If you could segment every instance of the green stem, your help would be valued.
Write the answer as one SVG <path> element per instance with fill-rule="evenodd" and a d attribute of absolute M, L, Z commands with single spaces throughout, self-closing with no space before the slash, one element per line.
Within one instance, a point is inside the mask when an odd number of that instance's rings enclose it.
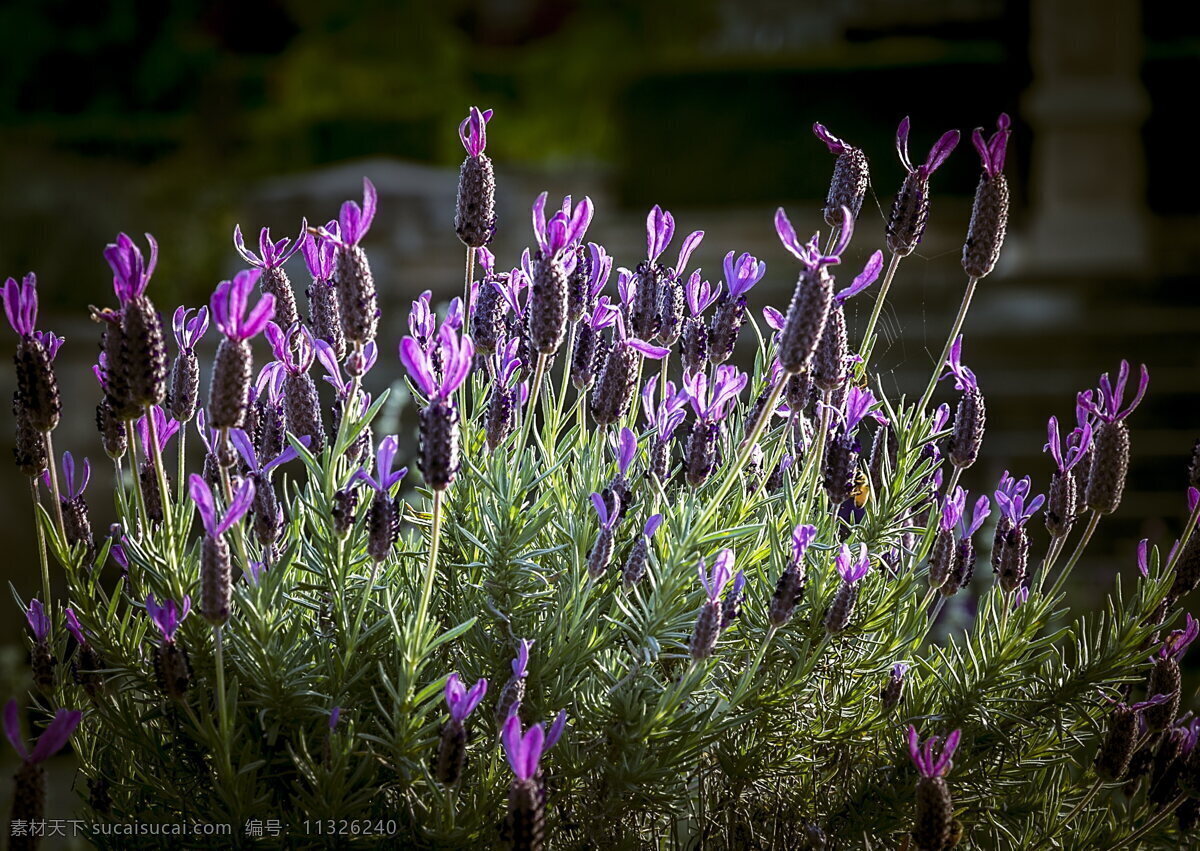
<path fill-rule="evenodd" d="M 811 506 L 813 497 L 817 491 L 820 478 L 827 435 L 829 430 L 829 422 L 831 411 L 831 391 L 824 391 L 822 401 L 818 432 L 814 437 L 816 445 L 809 450 L 800 480 L 802 492 L 805 494 L 806 506 Z"/>
<path fill-rule="evenodd" d="M 1060 593 L 1063 585 L 1072 570 L 1080 558 L 1096 529 L 1098 525 L 1101 515 L 1098 511 L 1093 511 L 1092 516 L 1084 533 L 1067 563 L 1061 571 L 1050 591 L 1048 596 L 1053 597 Z"/>
<path fill-rule="evenodd" d="M 431 537 L 425 579 L 417 615 L 416 624 L 418 629 L 423 628 L 424 621 L 427 614 L 432 594 L 433 583 L 436 570 L 439 549 L 442 515 L 442 503 L 443 491 L 439 489 L 433 492 Z"/>
<path fill-rule="evenodd" d="M 695 542 L 695 538 L 699 535 L 735 482 L 738 481 L 754 446 L 762 435 L 775 407 L 784 385 L 790 376 L 784 373 L 776 383 L 763 406 L 759 412 L 753 428 L 739 447 L 738 453 L 727 474 L 722 477 L 722 483 L 690 530 L 680 550 L 685 556 Z"/>
<path fill-rule="evenodd" d="M 752 662 L 744 671 L 734 692 L 729 701 L 730 705 L 737 705 L 744 696 L 746 690 L 749 686 L 752 676 L 756 673 L 760 666 L 767 650 L 779 627 L 772 625 L 757 650 Z"/>
<path fill-rule="evenodd" d="M 1174 553 L 1168 563 L 1167 568 L 1169 570 L 1175 567 L 1179 559 L 1185 550 L 1190 538 L 1194 532 L 1198 521 L 1200 518 L 1200 502 L 1198 502 L 1196 507 L 1191 513 L 1188 521 L 1176 547 Z"/>
<path fill-rule="evenodd" d="M 554 445 L 557 452 L 557 441 L 565 400 L 570 379 L 571 365 L 573 359 L 576 340 L 576 323 L 569 323 L 569 335 L 567 345 L 567 356 L 563 366 L 558 397 L 555 401 L 554 434 Z"/>
<path fill-rule="evenodd" d="M 179 438 L 177 448 L 177 500 L 178 504 L 183 505 L 186 497 L 186 437 L 187 429 L 185 425 L 181 425 L 179 432 Z"/>
<path fill-rule="evenodd" d="M 171 497 L 167 484 L 157 432 L 157 427 L 151 406 L 146 406 L 144 418 L 147 424 L 147 435 L 148 451 L 153 462 L 161 496 L 164 529 L 168 543 L 168 551 L 173 550 L 173 525 Z"/>
<path fill-rule="evenodd" d="M 41 523 L 38 510 L 39 500 L 38 490 L 35 478 L 31 477 L 29 481 L 34 511 L 35 528 L 37 537 L 43 586 L 43 602 L 46 608 L 47 616 L 52 616 L 52 605 L 46 539 Z"/>
<path fill-rule="evenodd" d="M 50 474 L 54 513 L 57 528 L 64 547 L 66 547 L 66 535 L 62 512 L 60 492 L 57 471 L 57 463 L 53 448 L 51 432 L 47 430 L 44 434 L 47 455 L 49 460 L 48 466 Z"/>
<path fill-rule="evenodd" d="M 901 258 L 898 253 L 893 253 L 888 266 L 862 339 L 860 350 L 863 358 L 863 369 L 865 370 L 874 347 L 874 332 L 891 284 Z"/>
<path fill-rule="evenodd" d="M 352 627 L 347 649 L 352 651 L 356 645 L 367 606 L 377 580 L 379 566 L 379 562 L 372 560 L 372 567 L 369 579 L 361 597 Z"/>
<path fill-rule="evenodd" d="M 968 277 L 968 284 L 957 314 L 940 356 L 935 364 L 930 381 L 917 407 L 918 413 L 923 413 L 931 398 L 940 375 L 954 341 L 960 332 L 963 325 L 975 291 L 978 279 L 974 277 Z"/>
<path fill-rule="evenodd" d="M 138 449 L 136 424 L 134 420 L 126 420 L 125 425 L 128 438 L 131 463 L 132 476 L 134 483 L 135 499 L 143 529 L 148 532 L 150 524 L 143 491 L 141 485 L 141 478 L 138 466 L 137 453 Z"/>
<path fill-rule="evenodd" d="M 215 653 L 214 657 L 218 712 L 219 736 L 222 762 L 227 779 L 232 779 L 232 769 L 228 736 L 229 730 L 224 671 L 223 650 L 223 625 L 214 625 Z"/>
<path fill-rule="evenodd" d="M 522 426 L 518 442 L 515 448 L 515 454 L 518 458 L 525 448 L 532 423 L 536 415 L 536 407 L 546 363 L 546 354 L 538 353 L 533 380 L 530 389 L 530 393 L 522 421 Z"/>

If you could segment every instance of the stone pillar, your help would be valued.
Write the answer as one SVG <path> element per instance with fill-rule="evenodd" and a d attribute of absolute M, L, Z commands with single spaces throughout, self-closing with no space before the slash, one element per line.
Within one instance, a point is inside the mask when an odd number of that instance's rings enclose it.
<path fill-rule="evenodd" d="M 1143 267 L 1148 252 L 1144 159 L 1140 130 L 1150 105 L 1138 73 L 1143 39 L 1138 0 L 1111 0 L 1099 6 L 1090 0 L 1032 0 L 1031 15 L 1033 81 L 1024 101 L 1024 113 L 1033 130 L 1033 155 L 1031 175 L 1032 227 L 1026 260 L 1031 271 L 1123 274 Z"/>

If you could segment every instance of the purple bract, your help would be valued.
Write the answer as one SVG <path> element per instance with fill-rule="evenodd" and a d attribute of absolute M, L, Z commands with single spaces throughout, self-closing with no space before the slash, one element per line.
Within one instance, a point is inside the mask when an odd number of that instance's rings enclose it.
<path fill-rule="evenodd" d="M 248 340 L 260 333 L 274 316 L 275 300 L 272 294 L 264 294 L 252 309 L 247 310 L 250 296 L 261 275 L 261 270 L 257 268 L 238 272 L 231 281 L 221 281 L 211 298 L 210 305 L 214 324 L 230 339 L 239 341 Z"/>
<path fill-rule="evenodd" d="M 935 759 L 934 752 L 941 737 L 934 736 L 929 738 L 922 749 L 918 733 L 913 725 L 909 725 L 908 732 L 909 753 L 912 760 L 921 776 L 931 778 L 942 776 L 948 772 L 952 758 L 960 742 L 961 730 L 956 730 L 947 737 L 939 755 Z"/>
<path fill-rule="evenodd" d="M 915 168 L 910 161 L 908 149 L 908 139 L 910 127 L 910 117 L 905 117 L 898 127 L 896 139 L 896 147 L 901 161 L 906 170 L 911 174 L 917 174 L 921 177 L 926 179 L 943 164 L 958 143 L 961 135 L 958 130 L 950 130 L 943 134 L 930 150 L 925 162 Z"/>
<path fill-rule="evenodd" d="M 141 297 L 156 267 L 158 250 L 156 241 L 150 233 L 145 234 L 150 247 L 150 256 L 148 264 L 144 259 L 140 250 L 130 237 L 121 232 L 116 242 L 106 246 L 103 255 L 112 270 L 114 291 L 122 304 Z"/>
<path fill-rule="evenodd" d="M 472 105 L 469 109 L 469 115 L 459 125 L 458 132 L 460 140 L 469 157 L 479 157 L 486 149 L 486 126 L 494 114 L 492 109 L 482 110 Z"/>

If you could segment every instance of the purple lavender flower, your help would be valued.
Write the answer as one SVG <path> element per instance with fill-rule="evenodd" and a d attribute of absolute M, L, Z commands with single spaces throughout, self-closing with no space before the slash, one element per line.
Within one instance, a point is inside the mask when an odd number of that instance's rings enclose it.
<path fill-rule="evenodd" d="M 714 288 L 707 280 L 701 281 L 701 273 L 697 270 L 690 277 L 684 288 L 685 301 L 690 314 L 684 322 L 681 344 L 682 361 L 686 372 L 697 372 L 705 368 L 708 362 L 710 349 L 709 330 L 703 319 L 703 313 L 719 298 L 722 286 L 720 281 Z"/>
<path fill-rule="evenodd" d="M 941 738 L 934 736 L 927 740 L 922 749 L 917 730 L 910 724 L 908 734 L 909 754 L 920 775 L 916 792 L 916 811 L 912 835 L 917 848 L 942 848 L 947 846 L 953 822 L 953 803 L 951 794 L 944 778 L 952 766 L 952 758 L 961 740 L 961 731 L 956 730 L 948 736 L 938 756 L 933 755 Z"/>
<path fill-rule="evenodd" d="M 1087 453 L 1092 439 L 1092 426 L 1086 419 L 1066 437 L 1065 448 L 1060 436 L 1057 418 L 1053 416 L 1048 421 L 1047 431 L 1048 441 L 1043 450 L 1048 451 L 1055 463 L 1046 506 L 1045 519 L 1046 528 L 1053 538 L 1060 538 L 1068 534 L 1078 511 L 1078 487 L 1076 477 L 1071 471 Z"/>
<path fill-rule="evenodd" d="M 832 227 L 838 226 L 842 219 L 842 209 L 847 208 L 856 220 L 869 184 L 869 174 L 867 160 L 863 152 L 834 136 L 821 123 L 814 123 L 813 132 L 837 158 L 823 213 L 826 223 Z"/>
<path fill-rule="evenodd" d="M 156 448 L 160 454 L 164 451 L 170 440 L 179 430 L 181 426 L 180 422 L 173 418 L 169 418 L 162 408 L 156 405 L 149 407 L 147 413 L 137 420 L 136 425 L 142 444 L 144 461 L 150 464 L 152 457 L 150 452 L 151 440 L 148 417 L 153 419 Z"/>
<path fill-rule="evenodd" d="M 158 253 L 157 243 L 151 234 L 145 234 L 150 247 L 150 255 L 148 263 L 144 258 L 139 248 L 128 235 L 120 232 L 115 243 L 106 246 L 103 255 L 112 270 L 114 291 L 123 307 L 143 295 L 156 266 Z"/>
<path fill-rule="evenodd" d="M 467 117 L 459 126 L 459 136 L 467 155 L 460 169 L 455 220 L 455 231 L 459 238 L 466 246 L 478 249 L 489 242 L 495 230 L 495 179 L 491 159 L 484 153 L 486 146 L 486 126 L 493 114 L 492 110 L 481 110 L 472 106 Z"/>
<path fill-rule="evenodd" d="M 976 279 L 986 276 L 995 266 L 1006 232 L 1009 204 L 1009 192 L 1003 170 L 1007 143 L 1010 132 L 1010 120 L 1007 114 L 1000 114 L 997 123 L 997 130 L 989 140 L 985 140 L 982 128 L 976 128 L 972 134 L 972 142 L 982 160 L 983 172 L 975 194 L 971 218 L 963 250 L 962 263 L 967 274 Z"/>
<path fill-rule="evenodd" d="M 50 619 L 46 614 L 42 603 L 36 599 L 31 599 L 25 617 L 36 642 L 43 643 L 47 641 L 51 626 Z"/>
<path fill-rule="evenodd" d="M 199 389 L 199 367 L 195 349 L 209 327 L 209 309 L 203 306 L 192 316 L 193 310 L 180 306 L 174 313 L 172 325 L 179 352 L 172 369 L 169 396 L 169 404 L 174 418 L 182 422 L 188 422 L 195 415 Z M 103 388 L 105 380 L 98 374 Z"/>
<path fill-rule="evenodd" d="M 391 497 L 392 488 L 407 474 L 407 467 L 393 470 L 399 447 L 398 438 L 393 434 L 380 440 L 376 461 L 376 474 L 373 478 L 364 468 L 355 473 L 355 481 L 365 482 L 375 493 L 367 516 L 368 538 L 368 552 L 376 562 L 383 562 L 391 552 L 398 538 L 400 516 L 399 497 Z"/>
<path fill-rule="evenodd" d="M 633 276 L 626 274 L 625 283 L 631 298 L 623 300 L 630 304 L 629 319 L 635 334 L 642 339 L 651 340 L 657 335 L 659 328 L 661 295 L 660 284 L 666 273 L 658 261 L 673 237 L 675 226 L 674 219 L 670 212 L 664 211 L 659 205 L 655 205 L 648 214 L 646 222 L 647 240 L 647 259 L 639 264 Z"/>
<path fill-rule="evenodd" d="M 452 785 L 460 779 L 465 762 L 466 733 L 464 725 L 466 720 L 486 694 L 488 684 L 486 679 L 480 679 L 468 690 L 459 680 L 458 673 L 452 673 L 447 679 L 444 690 L 445 700 L 449 709 L 450 719 L 441 730 L 435 768 L 435 776 L 442 785 Z"/>
<path fill-rule="evenodd" d="M 519 340 L 509 340 L 491 357 L 494 363 L 495 377 L 490 390 L 485 422 L 486 441 L 490 451 L 495 451 L 512 431 L 515 425 L 515 413 L 524 406 L 528 396 L 528 383 L 518 380 L 522 364 L 516 353 L 519 346 Z"/>
<path fill-rule="evenodd" d="M 623 570 L 623 581 L 627 586 L 637 583 L 645 574 L 653 536 L 660 527 L 664 519 L 663 514 L 654 514 L 644 524 L 641 536 L 638 537 L 631 549 Z"/>
<path fill-rule="evenodd" d="M 952 464 L 961 469 L 969 467 L 977 460 L 981 446 L 986 422 L 986 407 L 974 373 L 960 362 L 963 338 L 960 334 L 951 346 L 945 364 L 947 371 L 941 378 L 953 376 L 955 380 L 955 387 L 964 393 L 957 407 L 948 449 L 948 456 Z"/>
<path fill-rule="evenodd" d="M 731 578 L 734 561 L 733 551 L 725 548 L 715 557 L 711 573 L 702 558 L 698 564 L 698 570 L 701 583 L 706 592 L 706 599 L 699 611 L 690 642 L 690 652 L 694 661 L 700 661 L 710 656 L 715 647 L 720 634 L 723 618 L 723 607 L 721 601 L 721 593 Z"/>
<path fill-rule="evenodd" d="M 248 341 L 262 331 L 274 315 L 275 297 L 269 294 L 263 295 L 253 308 L 248 309 L 248 301 L 255 284 L 261 275 L 261 269 L 240 271 L 231 281 L 222 281 L 217 287 L 210 302 L 214 324 L 226 335 L 218 349 L 210 385 L 208 419 L 213 429 L 224 430 L 242 425 L 249 402 L 250 383 L 253 371 L 252 354 Z"/>
<path fill-rule="evenodd" d="M 1099 423 L 1094 431 L 1090 455 L 1091 461 L 1084 496 L 1084 503 L 1088 508 L 1101 514 L 1110 514 L 1119 507 L 1128 471 L 1130 444 L 1129 432 L 1125 422 L 1143 399 L 1149 380 L 1147 368 L 1142 364 L 1140 378 L 1135 396 L 1128 406 L 1123 406 L 1125 391 L 1130 369 L 1128 362 L 1122 360 L 1115 385 L 1107 374 L 1101 375 L 1099 391 L 1094 395 L 1090 393 L 1081 394 L 1078 407 L 1098 419 Z"/>
<path fill-rule="evenodd" d="M 363 182 L 364 197 L 361 207 L 356 201 L 348 200 L 341 207 L 336 230 L 328 226 L 318 229 L 317 235 L 337 246 L 334 280 L 344 339 L 360 347 L 374 340 L 379 316 L 377 293 L 367 257 L 360 244 L 373 222 L 377 206 L 377 193 L 371 181 L 364 177 Z"/>
<path fill-rule="evenodd" d="M 1185 629 L 1171 631 L 1152 657 L 1152 666 L 1146 685 L 1146 694 L 1153 696 L 1164 696 L 1163 700 L 1145 710 L 1143 716 L 1148 729 L 1155 733 L 1169 728 L 1177 717 L 1181 699 L 1182 677 L 1179 661 L 1190 645 L 1200 634 L 1200 624 L 1190 613 L 1186 616 Z"/>
<path fill-rule="evenodd" d="M 14 358 L 17 388 L 13 403 L 18 422 L 16 447 L 18 466 L 29 475 L 36 475 L 44 468 L 45 440 L 43 434 L 56 428 L 61 412 L 61 401 L 52 363 L 62 341 L 56 335 L 35 331 L 38 301 L 35 275 L 29 272 L 19 286 L 13 278 L 6 279 L 2 294 L 5 311 L 10 324 L 20 338 Z"/>
<path fill-rule="evenodd" d="M 430 487 L 440 491 L 451 484 L 459 468 L 458 411 L 451 397 L 468 377 L 474 355 L 474 347 L 469 337 L 459 335 L 452 325 L 443 323 L 438 336 L 443 377 L 438 381 L 431 358 L 414 337 L 406 336 L 400 343 L 400 357 L 413 381 L 429 401 L 420 413 L 420 439 L 418 466 Z"/>
<path fill-rule="evenodd" d="M 903 688 L 905 676 L 910 667 L 906 662 L 896 662 L 891 669 L 887 680 L 882 688 L 880 693 L 882 708 L 885 713 L 889 713 L 895 710 L 903 698 Z"/>
<path fill-rule="evenodd" d="M 255 484 L 250 477 L 242 481 L 223 515 L 218 514 L 212 491 L 207 483 L 201 476 L 193 474 L 189 480 L 189 494 L 196 505 L 206 534 L 202 541 L 200 577 L 201 583 L 201 613 L 214 627 L 222 624 L 229 618 L 231 599 L 231 557 L 229 545 L 224 535 L 250 508 L 254 500 Z"/>
<path fill-rule="evenodd" d="M 317 238 L 311 233 L 302 241 L 301 248 L 312 281 L 306 292 L 309 304 L 309 323 L 316 338 L 327 342 L 333 349 L 339 361 L 346 353 L 346 342 L 343 330 L 336 286 L 334 282 L 336 271 L 337 245 L 333 242 Z M 332 232 L 338 230 L 336 222 L 331 222 L 325 227 Z"/>
<path fill-rule="evenodd" d="M 939 754 L 935 758 L 935 750 L 941 737 L 933 736 L 926 740 L 922 746 L 918 733 L 913 725 L 908 726 L 908 738 L 909 754 L 921 777 L 929 779 L 945 777 L 952 765 L 952 759 L 961 739 L 961 730 L 956 730 L 948 736 Z"/>
<path fill-rule="evenodd" d="M 67 545 L 72 548 L 81 543 L 84 545 L 84 564 L 90 566 L 95 559 L 95 546 L 84 491 L 90 478 L 90 461 L 85 457 L 82 466 L 82 474 L 77 478 L 77 470 L 74 458 L 70 452 L 63 452 L 61 467 L 63 474 L 59 499 Z M 48 490 L 52 490 L 52 481 L 48 471 L 42 474 L 42 480 Z"/>
<path fill-rule="evenodd" d="M 907 172 L 906 178 L 894 202 L 887 228 L 887 244 L 890 251 L 900 256 L 908 256 L 921 240 L 928 220 L 929 204 L 928 181 L 933 172 L 943 164 L 958 143 L 961 134 L 956 130 L 946 131 L 932 147 L 924 163 L 914 167 L 909 159 L 908 144 L 910 118 L 904 117 L 897 130 L 896 147 L 902 164 Z"/>
<path fill-rule="evenodd" d="M 308 237 L 306 220 L 302 220 L 300 231 L 295 240 L 287 238 L 272 242 L 269 228 L 261 228 L 259 239 L 259 255 L 245 248 L 240 225 L 235 225 L 234 246 L 239 255 L 251 266 L 263 270 L 259 282 L 263 292 L 275 298 L 275 315 L 284 327 L 289 327 L 298 320 L 295 298 L 290 281 L 283 267 L 286 262 L 300 249 Z"/>
<path fill-rule="evenodd" d="M 253 526 L 256 538 L 263 547 L 269 547 L 274 544 L 282 530 L 283 512 L 279 505 L 271 474 L 275 468 L 297 457 L 297 450 L 290 445 L 274 458 L 267 459 L 261 464 L 253 443 L 248 434 L 243 429 L 233 429 L 230 433 L 230 440 L 244 460 L 248 478 L 254 483 L 253 516 Z M 300 442 L 307 444 L 309 439 L 305 436 Z"/>
<path fill-rule="evenodd" d="M 745 294 L 765 276 L 766 263 L 758 260 L 748 253 L 744 253 L 734 262 L 735 252 L 731 251 L 724 258 L 723 266 L 727 291 L 720 299 L 709 330 L 709 361 L 715 364 L 726 362 L 732 355 L 740 329 L 745 320 L 746 308 Z"/>
<path fill-rule="evenodd" d="M 785 373 L 789 375 L 804 371 L 812 358 L 824 330 L 833 296 L 833 280 L 828 271 L 828 266 L 840 263 L 841 256 L 853 235 L 854 223 L 849 210 L 843 209 L 843 220 L 837 241 L 832 252 L 825 256 L 818 247 L 819 234 L 815 234 L 808 243 L 801 243 L 783 208 L 777 208 L 775 216 L 775 229 L 784 247 L 801 262 L 802 268 L 784 324 L 777 341 L 777 355 Z"/>
<path fill-rule="evenodd" d="M 768 607 L 768 619 L 774 628 L 783 626 L 790 620 L 805 590 L 807 582 L 807 574 L 804 561 L 806 553 L 818 533 L 816 527 L 808 524 L 800 524 L 794 527 L 791 537 L 791 557 L 780 576 Z"/>
<path fill-rule="evenodd" d="M 397 435 L 389 435 L 381 440 L 377 452 L 376 468 L 377 474 L 373 477 L 365 470 L 359 470 L 355 475 L 356 480 L 363 481 L 378 493 L 390 493 L 392 487 L 407 474 L 407 467 L 403 467 L 398 470 L 394 470 L 395 459 L 399 451 L 399 444 Z"/>
<path fill-rule="evenodd" d="M 706 481 L 717 465 L 717 445 L 721 430 L 721 423 L 727 415 L 729 406 L 738 396 L 748 381 L 747 375 L 731 365 L 718 366 L 710 386 L 705 372 L 684 375 L 683 383 L 696 418 L 691 430 L 685 452 L 684 468 L 687 482 L 693 487 L 698 487 Z"/>
<path fill-rule="evenodd" d="M 530 652 L 534 643 L 533 639 L 522 639 L 518 641 L 517 654 L 511 663 L 512 673 L 499 693 L 494 715 L 497 725 L 503 728 L 506 721 L 518 711 L 520 704 L 524 699 L 526 687 L 525 680 L 528 675 L 528 667 Z"/>
<path fill-rule="evenodd" d="M 210 302 L 214 325 L 229 339 L 236 341 L 247 341 L 263 331 L 274 315 L 275 297 L 269 294 L 263 295 L 253 308 L 248 309 L 250 295 L 261 274 L 259 268 L 238 272 L 233 279 L 220 282 L 215 290 Z"/>
<path fill-rule="evenodd" d="M 590 497 L 600 522 L 600 527 L 595 541 L 588 555 L 588 572 L 592 579 L 597 579 L 605 573 L 612 559 L 614 542 L 613 541 L 614 530 L 621 517 L 619 497 L 610 491 L 607 497 L 602 493 L 593 492 Z"/>
<path fill-rule="evenodd" d="M 528 274 L 530 280 L 529 319 L 528 327 L 531 344 L 537 353 L 549 355 L 557 351 L 564 339 L 568 313 L 568 280 L 577 260 L 575 249 L 582 241 L 593 215 L 592 201 L 586 197 L 572 209 L 570 196 L 564 200 L 563 209 L 552 216 L 547 223 L 545 212 L 547 193 L 542 192 L 533 206 L 532 214 L 533 226 L 539 250 L 531 259 Z"/>
<path fill-rule="evenodd" d="M 655 319 L 656 329 L 655 341 L 668 346 L 673 345 L 679 338 L 683 331 L 685 296 L 683 279 L 690 257 L 704 237 L 704 231 L 697 230 L 688 235 L 682 242 L 677 262 L 672 268 L 656 270 L 660 272 L 657 315 Z"/>
<path fill-rule="evenodd" d="M 826 613 L 825 626 L 828 633 L 835 634 L 844 630 L 850 622 L 858 596 L 858 583 L 870 571 L 870 560 L 865 543 L 860 545 L 857 559 L 854 559 L 848 545 L 843 544 L 835 558 L 834 566 L 842 580 Z"/>
<path fill-rule="evenodd" d="M 64 619 L 68 630 L 79 646 L 86 646 L 88 641 L 82 627 L 74 610 L 68 607 L 64 611 Z"/>
<path fill-rule="evenodd" d="M 813 358 L 812 373 L 813 382 L 819 389 L 833 393 L 840 391 L 847 383 L 849 376 L 849 367 L 852 361 L 849 352 L 844 304 L 849 299 L 862 292 L 878 278 L 883 266 L 882 252 L 876 251 L 869 258 L 862 272 L 854 278 L 850 286 L 836 293 L 831 302 L 825 325 Z"/>
<path fill-rule="evenodd" d="M 147 596 L 145 607 L 147 614 L 160 632 L 164 642 L 169 643 L 174 643 L 177 630 L 191 611 L 191 601 L 188 595 L 183 596 L 182 605 L 177 605 L 174 600 L 167 599 L 162 605 L 158 603 L 153 594 Z"/>
<path fill-rule="evenodd" d="M 1002 586 L 1006 591 L 1013 592 L 1023 585 L 1027 572 L 1029 541 L 1025 524 L 1035 514 L 1045 501 L 1044 496 L 1040 494 L 1030 499 L 1031 479 L 1027 476 L 1017 481 L 1006 470 L 994 495 L 1000 514 L 993 543 L 992 562 L 994 571 L 998 574 Z"/>
<path fill-rule="evenodd" d="M 673 381 L 667 381 L 665 385 L 665 397 L 660 401 L 655 400 L 658 376 L 651 376 L 642 390 L 642 407 L 648 424 L 655 432 L 655 439 L 651 446 L 647 474 L 656 477 L 659 482 L 665 482 L 670 464 L 670 442 L 675 431 L 686 418 L 686 409 L 690 396 L 686 389 L 677 390 Z"/>
<path fill-rule="evenodd" d="M 282 384 L 287 429 L 298 437 L 307 437 L 310 441 L 309 447 L 312 452 L 319 453 L 324 449 L 325 435 L 316 383 L 308 373 L 315 358 L 316 350 L 313 337 L 309 329 L 297 322 L 284 331 L 273 322 L 266 325 L 266 335 L 277 359 L 285 373 Z"/>
<path fill-rule="evenodd" d="M 669 355 L 669 349 L 653 345 L 642 339 L 627 336 L 624 319 L 620 312 L 615 312 L 616 333 L 612 345 L 608 352 L 595 389 L 591 396 L 591 412 L 597 424 L 604 426 L 616 423 L 627 413 L 636 389 L 637 380 L 636 373 L 638 355 L 653 359 L 661 359 Z"/>
<path fill-rule="evenodd" d="M 503 726 L 501 738 L 509 764 L 516 776 L 509 789 L 509 807 L 506 830 L 513 847 L 523 849 L 539 849 L 544 846 L 545 796 L 540 780 L 539 761 L 548 744 L 548 739 L 541 724 L 535 724 L 522 736 L 520 716 L 512 715 Z"/>

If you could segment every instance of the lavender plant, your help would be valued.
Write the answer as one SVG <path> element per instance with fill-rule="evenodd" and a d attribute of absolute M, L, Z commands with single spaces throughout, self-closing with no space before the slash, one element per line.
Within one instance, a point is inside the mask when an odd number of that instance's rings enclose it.
<path fill-rule="evenodd" d="M 852 243 L 867 179 L 866 154 L 816 127 L 837 161 L 827 202 L 811 216 L 835 231 L 803 241 L 781 208 L 775 232 L 800 265 L 789 307 L 761 306 L 774 335 L 757 326 L 754 285 L 791 275 L 730 251 L 717 284 L 686 268 L 703 231 L 685 239 L 675 268 L 662 264 L 675 218 L 657 205 L 648 216 L 648 252 L 605 291 L 616 259 L 598 242 L 583 243 L 594 212 L 589 198 L 545 216 L 545 194 L 532 205 L 535 245 L 509 266 L 493 256 L 495 174 L 483 147 L 492 112 L 473 109 L 459 130 L 465 149 L 454 228 L 468 250 L 462 296 L 440 311 L 430 294 L 416 298 L 399 351 L 418 416 L 417 432 L 375 436 L 390 391 L 371 370 L 388 347 L 365 245 L 379 203 L 371 182 L 324 227 L 247 252 L 236 230 L 237 249 L 254 267 L 217 286 L 209 307 L 222 339 L 199 411 L 197 348 L 209 314 L 177 310 L 170 401 L 161 324 L 145 292 L 153 267 L 126 236 L 107 249 L 121 309 L 95 312 L 101 328 L 99 439 L 119 479 L 111 508 L 82 502 L 90 462 L 75 447 L 57 464 L 50 438 L 62 408 L 52 365 L 62 339 L 36 329 L 36 278 L 8 279 L 2 298 L 17 341 L 16 466 L 30 481 L 43 584 L 35 600 L 13 589 L 28 624 L 35 685 L 23 702 L 42 738 L 31 752 L 18 736 L 19 706 L 6 709 L 5 727 L 21 758 L 13 818 L 41 817 L 41 761 L 70 740 L 78 758 L 83 810 L 91 821 L 280 820 L 293 847 L 341 841 L 314 831 L 331 820 L 397 847 L 627 848 L 1084 848 L 1181 847 L 1200 816 L 1200 726 L 1186 710 L 1178 660 L 1200 626 L 1172 630 L 1184 595 L 1197 586 L 1198 461 L 1180 481 L 1192 486 L 1185 529 L 1174 547 L 1140 546 L 1135 577 L 1115 579 L 1099 612 L 1072 612 L 1062 592 L 1103 517 L 1119 511 L 1131 445 L 1127 424 L 1148 387 L 1145 370 L 1127 406 L 1128 363 L 1075 400 L 1078 425 L 1064 443 L 1050 418 L 1047 500 L 1021 470 L 972 502 L 957 476 L 983 452 L 983 396 L 960 356 L 971 291 L 995 263 L 1003 236 L 1005 116 L 991 140 L 973 136 L 985 169 L 963 256 L 969 288 L 921 399 L 888 395 L 870 360 L 875 322 L 899 262 L 919 241 L 929 215 L 929 176 L 952 152 L 959 132 L 946 133 L 919 167 L 907 161 L 907 118 L 897 140 L 907 174 L 888 227 L 889 264 L 864 335 L 853 334 L 841 305 L 883 273 L 882 252 Z M 299 313 L 282 263 L 301 249 L 312 277 L 307 322 Z M 186 455 L 182 426 L 193 416 L 207 450 L 202 468 Z M 990 538 L 995 580 L 975 574 L 976 538 Z M 937 620 L 948 600 L 974 616 L 948 633 Z M 253 338 L 266 329 L 273 358 L 255 375 Z M 840 292 L 833 273 L 843 258 L 865 268 Z M 1043 507 L 1052 542 L 1044 551 L 1029 522 Z M 927 410 L 944 375 L 963 393 Z M 162 461 L 174 451 L 179 473 L 171 482 Z M 413 458 L 422 480 L 407 479 L 403 459 Z"/>

